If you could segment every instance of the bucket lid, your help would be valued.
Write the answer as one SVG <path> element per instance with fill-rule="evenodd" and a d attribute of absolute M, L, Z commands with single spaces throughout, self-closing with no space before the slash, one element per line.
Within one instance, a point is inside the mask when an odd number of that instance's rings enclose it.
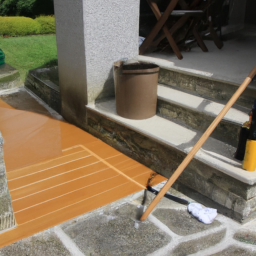
<path fill-rule="evenodd" d="M 159 72 L 159 68 L 160 69 L 158 65 L 151 63 L 146 63 L 138 62 L 140 63 L 124 64 L 123 67 L 122 73 L 128 74 L 139 73 L 155 73 Z"/>

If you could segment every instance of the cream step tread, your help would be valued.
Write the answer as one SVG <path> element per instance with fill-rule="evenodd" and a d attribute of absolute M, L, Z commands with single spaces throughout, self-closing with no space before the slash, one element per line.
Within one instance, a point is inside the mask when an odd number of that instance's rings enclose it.
<path fill-rule="evenodd" d="M 158 87 L 158 98 L 171 103 L 199 112 L 216 117 L 223 108 L 225 105 L 197 96 L 178 90 L 159 84 Z M 223 119 L 231 122 L 241 124 L 249 119 L 249 115 L 237 109 L 231 108 Z"/>
<path fill-rule="evenodd" d="M 183 152 L 188 153 L 201 136 L 201 133 L 190 130 L 178 124 L 157 116 L 144 120 L 132 120 L 121 117 L 117 115 L 116 110 L 115 100 L 112 100 L 96 104 L 87 105 L 87 108 L 105 116 L 127 127 L 153 139 L 177 149 Z M 213 138 L 209 138 L 196 155 L 195 158 L 234 178 L 247 184 L 252 185 L 256 183 L 256 172 L 249 172 L 241 169 L 242 163 L 232 157 L 236 149 L 233 147 Z"/>

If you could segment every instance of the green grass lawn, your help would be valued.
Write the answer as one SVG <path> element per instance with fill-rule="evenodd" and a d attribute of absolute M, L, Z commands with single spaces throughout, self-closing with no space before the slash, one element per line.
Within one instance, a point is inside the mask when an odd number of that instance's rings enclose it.
<path fill-rule="evenodd" d="M 40 67 L 47 67 L 57 65 L 57 56 L 56 35 L 37 35 L 35 36 L 16 37 L 12 37 L 6 38 L 0 37 L 0 47 L 5 54 L 5 62 L 19 70 L 22 79 L 24 82 L 28 70 Z"/>

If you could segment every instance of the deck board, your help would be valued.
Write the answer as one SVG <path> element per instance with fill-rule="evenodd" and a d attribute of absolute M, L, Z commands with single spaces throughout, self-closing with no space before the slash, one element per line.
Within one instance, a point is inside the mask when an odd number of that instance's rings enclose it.
<path fill-rule="evenodd" d="M 62 156 L 69 155 L 70 154 L 79 152 L 84 150 L 81 146 L 77 145 L 79 146 L 74 146 L 74 147 L 63 150 L 62 151 Z"/>
<path fill-rule="evenodd" d="M 81 189 L 90 185 L 99 182 L 99 174 L 101 178 L 101 180 L 106 180 L 113 177 L 119 175 L 113 170 L 106 169 L 103 171 L 101 171 L 88 176 L 83 177 L 66 183 L 59 184 L 59 185 L 39 192 L 13 201 L 13 206 L 14 212 L 17 212 L 27 208 L 53 199 L 53 198 L 57 198 L 65 194 Z"/>
<path fill-rule="evenodd" d="M 16 200 L 23 197 L 34 194 L 38 193 L 38 192 L 46 190 L 52 187 L 58 186 L 58 185 L 85 177 L 94 173 L 100 172 L 104 170 L 109 169 L 109 167 L 106 167 L 103 163 L 99 162 L 98 163 L 85 167 L 74 170 L 75 171 L 66 172 L 57 176 L 52 177 L 48 179 L 45 179 L 35 183 L 29 184 L 28 186 L 19 188 L 10 192 L 13 200 Z"/>
<path fill-rule="evenodd" d="M 128 195 L 142 190 L 134 184 L 127 183 L 122 185 L 122 189 L 120 189 L 120 185 L 109 190 L 102 194 L 95 195 L 95 196 L 88 199 L 66 207 L 58 210 L 54 212 L 50 212 L 42 217 L 19 225 L 13 229 L 0 234 L 0 247 L 10 244 L 19 240 L 26 237 L 30 236 L 43 230 L 47 229 L 71 219 L 90 211 L 98 208 L 102 206 L 102 201 L 108 204 Z"/>
<path fill-rule="evenodd" d="M 0 248 L 21 239 L 54 226 L 129 195 L 145 188 L 148 179 L 154 172 L 145 166 L 130 158 L 84 131 L 70 124 L 29 112 L 6 108 L 0 101 L 0 129 L 5 140 L 5 134 L 8 139 L 4 141 L 4 158 L 6 165 L 8 184 L 12 200 L 17 227 L 0 234 Z M 18 122 L 23 122 L 23 126 L 34 132 L 31 136 L 27 130 L 24 137 L 19 137 L 22 133 Z M 46 144 L 38 146 L 32 139 L 39 141 L 37 136 L 41 136 L 40 141 L 48 140 Z M 154 180 L 156 184 L 166 179 L 158 174 Z M 47 152 L 47 145 L 56 144 L 53 151 Z M 35 120 L 41 124 L 35 125 Z M 42 129 L 43 124 L 47 125 Z"/>
<path fill-rule="evenodd" d="M 88 167 L 100 162 L 96 158 L 92 156 L 89 156 L 79 161 L 75 161 L 70 164 L 70 163 L 55 167 L 52 167 L 48 169 L 43 169 L 42 171 L 34 173 L 30 175 L 20 177 L 9 181 L 9 187 L 10 191 L 14 190 L 18 188 L 22 187 L 38 182 L 42 180 L 48 179 L 52 177 L 58 176 L 62 177 L 64 173 L 72 172 L 72 174 L 73 174 L 77 173 L 75 171 L 88 166 Z"/>
<path fill-rule="evenodd" d="M 101 194 L 108 190 L 121 184 L 124 184 L 128 181 L 123 177 L 119 175 L 118 176 L 110 177 L 103 180 L 97 181 L 92 184 L 86 184 L 88 185 L 79 189 L 73 188 L 74 190 L 68 193 L 64 192 L 61 196 L 54 198 L 40 204 L 15 212 L 15 217 L 18 224 L 21 224 L 29 221 L 30 220 L 38 218 L 48 213 L 49 212 L 53 212 L 57 210 L 87 199 L 94 196 L 94 195 Z"/>
<path fill-rule="evenodd" d="M 72 163 L 71 164 L 77 160 L 86 158 L 92 155 L 89 154 L 89 153 L 83 150 L 83 151 L 77 153 L 73 153 L 69 155 L 59 157 L 42 163 L 37 163 L 39 164 L 29 166 L 24 168 L 9 172 L 7 172 L 7 176 L 8 180 L 12 180 L 18 178 L 24 177 L 38 172 L 38 173 L 43 171 L 46 170 L 58 167 L 62 168 L 62 166 L 68 163 Z"/>

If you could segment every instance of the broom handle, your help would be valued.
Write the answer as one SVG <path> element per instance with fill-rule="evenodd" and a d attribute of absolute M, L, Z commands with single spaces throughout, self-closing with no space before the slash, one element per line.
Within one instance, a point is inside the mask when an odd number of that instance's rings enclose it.
<path fill-rule="evenodd" d="M 186 157 L 173 174 L 165 185 L 151 203 L 144 213 L 141 218 L 141 221 L 145 220 L 160 200 L 165 194 L 181 174 L 193 158 L 198 151 L 202 146 L 214 130 L 219 123 L 236 101 L 246 88 L 256 74 L 256 66 L 255 66 L 247 77 L 229 101 L 205 132 L 199 140 L 194 146 Z"/>

